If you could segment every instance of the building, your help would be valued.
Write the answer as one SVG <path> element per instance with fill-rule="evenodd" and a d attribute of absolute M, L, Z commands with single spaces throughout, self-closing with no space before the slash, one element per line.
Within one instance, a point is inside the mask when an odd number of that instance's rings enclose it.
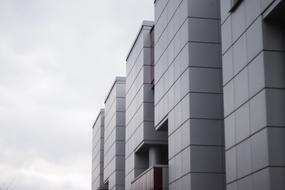
<path fill-rule="evenodd" d="M 103 175 L 104 167 L 104 129 L 105 113 L 104 109 L 101 109 L 94 124 L 92 128 L 93 137 L 92 152 L 92 190 L 103 190 L 107 188 L 104 185 Z"/>
<path fill-rule="evenodd" d="M 136 189 L 143 185 L 147 186 L 149 189 L 153 189 L 157 186 L 167 188 L 168 184 L 167 176 L 168 168 L 168 162 L 167 158 L 168 154 L 167 141 L 168 143 L 167 131 L 163 131 L 159 132 L 154 129 L 154 101 L 153 74 L 154 70 L 153 53 L 153 22 L 148 21 L 144 21 L 127 57 L 126 64 L 126 71 L 127 75 L 126 80 L 126 189 Z M 159 170 L 161 170 L 161 180 L 155 179 L 154 175 L 150 178 L 151 173 Z"/>
<path fill-rule="evenodd" d="M 125 189 L 125 77 L 116 77 L 116 78 L 105 100 L 105 118 L 104 141 L 104 183 L 109 190 L 121 190 Z"/>
<path fill-rule="evenodd" d="M 220 51 L 220 18 L 219 7 L 220 5 L 218 0 L 171 0 L 167 1 L 159 0 L 155 0 L 154 56 L 155 116 L 155 127 L 157 131 L 162 127 L 167 126 L 169 151 L 168 157 L 169 171 L 169 189 L 189 189 L 198 190 L 202 189 L 221 190 L 224 186 L 224 157 L 223 106 L 222 83 L 222 67 Z"/>
<path fill-rule="evenodd" d="M 285 189 L 285 148 L 285 116 L 285 54 L 284 15 L 285 17 L 284 1 L 278 0 L 253 0 L 233 1 L 232 5 L 230 1 L 222 0 L 221 6 L 223 73 L 224 109 L 225 132 L 226 176 L 227 190 L 245 190 L 249 189 L 258 190 L 278 190 Z"/>
<path fill-rule="evenodd" d="M 126 83 L 122 97 L 116 99 L 116 95 L 112 95 L 113 87 L 106 100 L 105 108 L 104 183 L 109 185 L 110 190 L 116 182 L 126 183 L 120 189 L 148 190 L 152 189 L 191 190 L 285 190 L 285 56 L 285 0 L 154 0 L 155 22 L 144 21 L 127 56 L 126 63 L 126 78 L 120 83 Z M 125 134 L 123 139 L 113 134 L 112 142 L 120 142 L 122 152 L 115 148 L 112 152 L 113 157 L 109 155 L 110 143 L 107 138 L 117 128 L 123 129 L 120 134 Z M 110 121 L 117 108 L 124 111 L 124 128 L 117 127 L 116 123 Z M 116 169 L 115 164 L 108 166 L 111 158 L 120 160 L 121 169 Z M 125 104 L 112 108 L 112 102 L 119 101 L 120 98 L 125 100 Z M 118 178 L 110 177 L 113 171 L 123 171 Z M 116 153 L 124 152 L 124 156 Z"/>

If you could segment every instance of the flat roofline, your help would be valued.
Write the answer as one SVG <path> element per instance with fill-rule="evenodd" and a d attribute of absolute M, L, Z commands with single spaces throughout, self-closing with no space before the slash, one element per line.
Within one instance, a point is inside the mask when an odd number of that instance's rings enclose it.
<path fill-rule="evenodd" d="M 101 114 L 105 112 L 105 110 L 106 109 L 102 108 L 98 111 L 100 112 L 98 113 L 94 123 L 92 127 L 93 129 L 95 125 L 97 122 L 97 121 L 101 115 Z"/>
<path fill-rule="evenodd" d="M 127 55 L 126 60 L 127 61 L 134 48 L 135 45 L 141 33 L 145 26 L 146 27 L 151 27 L 150 31 L 151 30 L 152 30 L 154 26 L 154 22 L 152 21 L 145 21 L 147 20 L 143 21 L 139 30 L 135 38 L 134 42 L 133 42 L 129 51 Z"/>
<path fill-rule="evenodd" d="M 105 99 L 104 103 L 106 103 L 106 102 L 108 99 L 116 83 L 121 82 L 121 83 L 125 83 L 126 81 L 126 77 L 121 76 L 117 76 L 114 81 L 111 87 L 111 88 L 108 93 Z"/>

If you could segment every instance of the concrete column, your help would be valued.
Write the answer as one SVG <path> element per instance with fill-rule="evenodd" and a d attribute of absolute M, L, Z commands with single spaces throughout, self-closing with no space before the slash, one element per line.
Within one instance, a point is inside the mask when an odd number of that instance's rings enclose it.
<path fill-rule="evenodd" d="M 153 166 L 161 163 L 161 156 L 159 147 L 158 147 L 152 146 L 154 147 L 150 147 L 149 150 L 149 167 L 152 167 Z"/>

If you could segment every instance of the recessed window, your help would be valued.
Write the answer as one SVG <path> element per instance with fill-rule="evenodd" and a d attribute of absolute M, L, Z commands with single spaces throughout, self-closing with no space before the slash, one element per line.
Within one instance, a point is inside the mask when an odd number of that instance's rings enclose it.
<path fill-rule="evenodd" d="M 230 0 L 231 2 L 231 7 L 230 12 L 232 12 L 240 5 L 243 0 Z"/>

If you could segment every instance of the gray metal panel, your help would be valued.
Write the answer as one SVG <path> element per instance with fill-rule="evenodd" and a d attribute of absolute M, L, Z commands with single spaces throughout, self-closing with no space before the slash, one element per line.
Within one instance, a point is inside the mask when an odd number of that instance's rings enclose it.
<path fill-rule="evenodd" d="M 279 189 L 284 189 L 284 183 L 277 182 L 273 184 L 273 180 L 280 178 L 272 175 L 270 165 L 280 171 L 283 166 L 283 150 L 277 148 L 285 145 L 283 136 L 285 99 L 284 88 L 284 57 L 283 53 L 285 49 L 284 40 L 284 22 L 269 16 L 281 5 L 279 1 L 267 0 L 243 0 L 241 4 L 232 12 L 227 12 L 229 5 L 229 1 L 221 0 L 222 29 L 224 93 L 225 125 L 226 168 L 227 184 L 227 189 L 233 190 L 258 189 L 266 190 Z M 232 74 L 231 64 L 233 64 L 234 76 Z M 265 16 L 263 14 L 266 9 Z M 266 21 L 262 20 L 266 17 Z"/>
<path fill-rule="evenodd" d="M 94 124 L 92 128 L 93 133 L 92 138 L 93 143 L 92 144 L 92 190 L 96 190 L 104 187 L 103 176 L 104 168 L 104 118 L 105 113 L 104 109 L 101 109 Z"/>
<path fill-rule="evenodd" d="M 159 4 L 155 5 L 156 20 L 155 21 L 155 65 L 155 94 L 154 98 L 155 106 L 155 126 L 159 128 L 162 123 L 167 119 L 168 123 L 169 163 L 169 189 L 222 189 L 224 185 L 224 163 L 223 148 L 224 142 L 223 121 L 222 74 L 221 65 L 220 26 L 219 1 L 213 0 L 170 0 L 163 4 Z M 206 172 L 200 174 L 193 172 L 191 174 L 191 170 Z"/>
<path fill-rule="evenodd" d="M 125 113 L 125 77 L 116 77 L 115 81 L 106 99 L 105 104 L 105 129 L 104 138 L 105 136 L 104 145 L 104 182 L 108 184 L 109 189 L 124 189 L 124 180 L 115 180 L 118 178 L 124 178 L 125 174 Z"/>
<path fill-rule="evenodd" d="M 148 168 L 148 155 L 145 151 L 141 157 L 137 155 L 136 151 L 140 151 L 140 148 L 145 146 L 146 142 L 159 143 L 167 140 L 167 132 L 156 132 L 154 126 L 154 100 L 153 83 L 152 85 L 153 77 L 153 33 L 152 26 L 143 22 L 142 26 L 135 42 L 134 42 L 132 50 L 127 58 L 126 68 L 127 72 L 126 89 L 126 168 L 127 166 L 125 179 L 126 183 L 126 189 L 131 189 L 131 182 L 142 172 Z"/>

